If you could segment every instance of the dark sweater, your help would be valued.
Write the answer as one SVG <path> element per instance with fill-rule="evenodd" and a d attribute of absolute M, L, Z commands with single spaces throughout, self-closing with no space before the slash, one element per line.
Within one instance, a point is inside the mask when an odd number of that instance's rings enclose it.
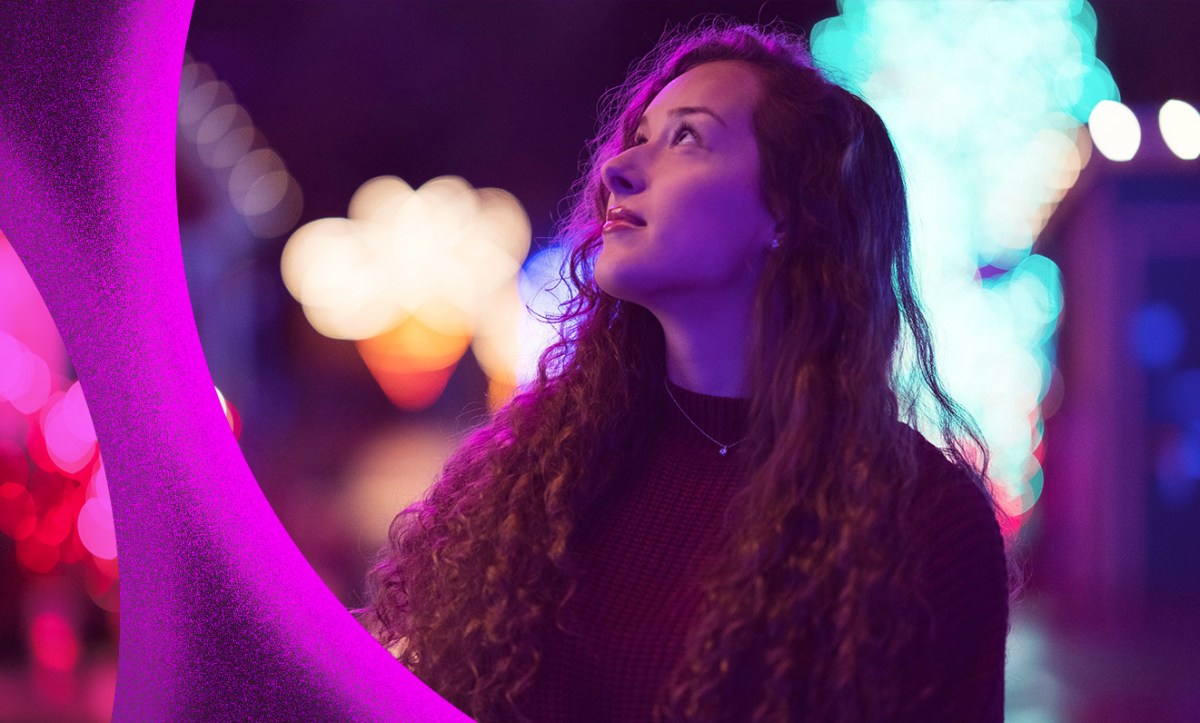
<path fill-rule="evenodd" d="M 698 577 L 703 565 L 719 552 L 716 543 L 723 513 L 736 489 L 744 482 L 731 463 L 744 445 L 731 446 L 726 457 L 681 414 L 664 391 L 663 427 L 647 461 L 625 489 L 598 508 L 595 532 L 580 548 L 585 566 L 576 596 L 569 602 L 570 618 L 584 633 L 580 640 L 553 630 L 542 650 L 543 662 L 533 688 L 517 702 L 534 720 L 571 722 L 650 721 L 654 698 L 683 651 L 684 640 L 702 598 Z M 952 467 L 934 446 L 921 440 L 922 481 L 946 491 L 932 504 L 919 548 L 928 563 L 927 596 L 933 609 L 935 658 L 944 669 L 936 699 L 922 720 L 1003 721 L 1004 647 L 1009 619 L 1004 552 L 999 527 L 982 493 Z M 749 400 L 696 394 L 671 384 L 675 398 L 696 424 L 722 444 L 730 444 L 744 437 Z"/>

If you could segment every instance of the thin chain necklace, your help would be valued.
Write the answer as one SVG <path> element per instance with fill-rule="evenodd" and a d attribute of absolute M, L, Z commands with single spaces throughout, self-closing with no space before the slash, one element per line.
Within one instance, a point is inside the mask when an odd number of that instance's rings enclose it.
<path fill-rule="evenodd" d="M 746 437 L 731 444 L 725 445 L 714 439 L 698 426 L 683 409 L 675 398 L 671 391 L 666 378 L 664 378 L 664 385 L 670 397 L 680 411 L 691 424 L 707 438 L 716 444 L 720 447 L 719 454 L 722 456 L 726 456 L 729 448 L 744 441 Z"/>

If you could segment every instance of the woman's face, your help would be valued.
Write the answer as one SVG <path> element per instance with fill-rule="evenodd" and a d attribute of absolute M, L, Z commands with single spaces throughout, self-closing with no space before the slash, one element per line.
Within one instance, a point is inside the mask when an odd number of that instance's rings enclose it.
<path fill-rule="evenodd" d="M 602 181 L 610 192 L 609 211 L 619 206 L 643 220 L 645 225 L 607 224 L 602 234 L 603 244 L 595 266 L 596 283 L 608 294 L 643 305 L 654 311 L 686 313 L 751 298 L 776 225 L 759 192 L 759 156 L 751 119 L 760 91 L 760 80 L 750 65 L 741 61 L 715 61 L 692 68 L 669 83 L 646 108 L 633 145 L 601 166 Z"/>

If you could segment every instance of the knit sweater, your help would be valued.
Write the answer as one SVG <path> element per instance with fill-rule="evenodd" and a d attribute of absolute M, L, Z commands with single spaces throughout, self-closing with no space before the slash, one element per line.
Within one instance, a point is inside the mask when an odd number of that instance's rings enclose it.
<path fill-rule="evenodd" d="M 661 430 L 645 463 L 622 490 L 599 507 L 594 531 L 580 549 L 584 567 L 576 594 L 567 605 L 581 638 L 552 631 L 541 650 L 542 663 L 532 688 L 517 701 L 524 712 L 537 722 L 649 722 L 656 694 L 683 653 L 684 640 L 702 601 L 699 578 L 703 565 L 719 553 L 717 541 L 723 515 L 734 492 L 746 482 L 731 463 L 743 446 L 730 446 L 726 456 L 683 415 L 664 391 Z M 1004 551 L 999 526 L 982 493 L 955 469 L 935 447 L 921 439 L 919 454 L 922 467 L 923 499 L 932 499 L 917 548 L 927 567 L 925 591 L 934 615 L 933 649 L 941 671 L 937 695 L 920 720 L 1003 721 L 1005 639 L 1009 625 Z M 705 433 L 725 445 L 744 438 L 750 400 L 697 394 L 667 381 L 678 405 Z"/>

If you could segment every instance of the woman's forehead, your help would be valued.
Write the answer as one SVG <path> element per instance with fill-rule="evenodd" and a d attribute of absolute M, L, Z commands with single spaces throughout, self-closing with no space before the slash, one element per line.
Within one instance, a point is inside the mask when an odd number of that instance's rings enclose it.
<path fill-rule="evenodd" d="M 742 61 L 723 60 L 705 63 L 690 69 L 667 84 L 649 103 L 639 121 L 656 125 L 662 121 L 672 109 L 682 107 L 697 107 L 709 109 L 728 125 L 744 120 L 748 122 L 759 95 L 760 81 L 752 66 Z"/>

